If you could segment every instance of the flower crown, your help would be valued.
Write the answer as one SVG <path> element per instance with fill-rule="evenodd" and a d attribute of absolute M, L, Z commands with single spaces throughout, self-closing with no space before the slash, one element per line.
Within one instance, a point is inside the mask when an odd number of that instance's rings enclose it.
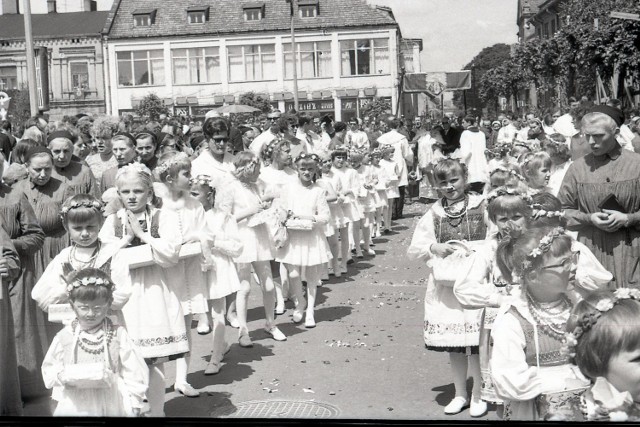
<path fill-rule="evenodd" d="M 613 291 L 613 297 L 600 300 L 595 306 L 593 311 L 585 313 L 578 320 L 578 324 L 572 332 L 565 333 L 565 337 L 561 351 L 570 358 L 574 358 L 577 344 L 579 339 L 592 328 L 603 314 L 610 310 L 622 300 L 629 299 L 640 301 L 640 289 L 620 288 Z"/>
<path fill-rule="evenodd" d="M 524 143 L 520 142 L 514 142 L 513 145 L 513 147 L 517 147 L 518 146 L 523 147 L 529 150 L 529 152 L 533 152 L 532 151 L 531 147 Z"/>
<path fill-rule="evenodd" d="M 104 209 L 102 203 L 97 200 L 92 201 L 74 202 L 67 206 L 62 207 L 60 214 L 64 217 L 68 214 L 70 210 L 76 209 L 82 207 L 93 208 L 101 212 L 105 210 Z"/>
<path fill-rule="evenodd" d="M 530 196 L 517 190 L 504 187 L 499 187 L 488 194 L 486 198 L 487 205 L 491 203 L 494 200 L 500 197 L 505 196 L 516 196 L 520 198 L 529 204 L 531 204 L 532 200 Z"/>
<path fill-rule="evenodd" d="M 499 172 L 505 172 L 514 177 L 522 182 L 526 182 L 526 179 L 519 173 L 516 170 L 512 169 L 508 169 L 501 167 L 497 167 L 490 172 L 490 176 L 493 176 L 494 173 Z"/>
<path fill-rule="evenodd" d="M 340 146 L 336 146 L 332 152 L 332 154 L 337 152 L 346 153 L 348 154 L 349 152 L 349 147 L 345 145 L 338 145 Z"/>
<path fill-rule="evenodd" d="M 380 148 L 376 148 L 372 150 L 371 155 L 374 156 L 382 156 L 382 150 Z"/>
<path fill-rule="evenodd" d="M 280 137 L 276 137 L 267 144 L 264 147 L 262 151 L 263 158 L 268 159 L 270 159 L 277 146 L 281 144 L 286 141 L 284 139 Z"/>
<path fill-rule="evenodd" d="M 127 173 L 131 172 L 139 174 L 143 174 L 151 177 L 152 174 L 149 168 L 143 164 L 138 162 L 133 162 L 118 169 L 116 176 L 117 178 Z"/>
<path fill-rule="evenodd" d="M 210 187 L 212 187 L 212 178 L 208 175 L 201 174 L 191 178 L 190 180 L 190 184 L 193 185 L 197 184 L 200 185 L 206 185 Z"/>
<path fill-rule="evenodd" d="M 258 160 L 257 158 L 253 158 L 253 159 L 243 166 L 237 168 L 235 171 L 236 174 L 239 175 L 252 168 L 258 165 Z"/>
<path fill-rule="evenodd" d="M 561 236 L 565 235 L 565 229 L 562 227 L 556 227 L 548 234 L 541 239 L 539 245 L 528 254 L 522 265 L 520 277 L 524 277 L 524 275 L 531 271 L 535 259 L 542 256 L 545 253 L 549 251 L 552 244 L 555 239 Z"/>
<path fill-rule="evenodd" d="M 68 285 L 66 289 L 67 293 L 71 292 L 75 289 L 81 286 L 105 286 L 110 290 L 115 286 L 110 280 L 98 277 L 85 277 L 77 280 L 74 280 L 70 283 Z"/>
<path fill-rule="evenodd" d="M 551 218 L 555 217 L 562 218 L 566 215 L 564 211 L 548 211 L 543 209 L 541 205 L 536 203 L 531 206 L 533 210 L 532 215 L 532 219 L 538 219 L 544 217 Z"/>
<path fill-rule="evenodd" d="M 294 163 L 296 163 L 300 160 L 305 159 L 311 160 L 317 163 L 320 163 L 321 161 L 320 157 L 316 154 L 312 154 L 302 153 L 296 157 Z"/>
<path fill-rule="evenodd" d="M 433 167 L 434 166 L 441 163 L 445 161 L 455 161 L 461 164 L 461 165 L 465 165 L 465 164 L 461 159 L 452 157 L 449 155 L 447 155 L 434 160 L 430 163 Z"/>
<path fill-rule="evenodd" d="M 173 166 L 184 160 L 188 160 L 190 158 L 183 152 L 178 152 L 175 156 L 168 160 L 156 166 L 155 170 L 158 175 L 165 173 Z"/>

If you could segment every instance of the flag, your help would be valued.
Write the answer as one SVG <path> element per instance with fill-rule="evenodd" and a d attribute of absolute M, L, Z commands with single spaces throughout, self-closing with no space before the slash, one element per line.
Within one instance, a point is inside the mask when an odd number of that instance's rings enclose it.
<path fill-rule="evenodd" d="M 471 88 L 471 71 L 460 71 L 458 72 L 440 72 L 418 73 L 408 73 L 404 75 L 403 82 L 403 91 L 406 93 L 427 93 L 432 96 L 439 96 L 442 92 L 447 91 L 469 89 Z"/>

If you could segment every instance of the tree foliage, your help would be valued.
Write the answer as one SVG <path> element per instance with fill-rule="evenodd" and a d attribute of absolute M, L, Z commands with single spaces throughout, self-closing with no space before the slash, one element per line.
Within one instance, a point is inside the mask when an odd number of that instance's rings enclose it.
<path fill-rule="evenodd" d="M 30 105 L 29 92 L 27 87 L 22 87 L 22 89 L 16 89 L 6 90 L 7 95 L 11 98 L 7 117 L 11 122 L 13 126 L 23 125 L 31 115 L 30 110 Z"/>
<path fill-rule="evenodd" d="M 137 114 L 142 117 L 147 117 L 151 120 L 154 121 L 158 120 L 161 114 L 169 114 L 169 109 L 165 105 L 163 100 L 158 97 L 155 93 L 149 93 L 141 100 L 136 110 Z"/>
<path fill-rule="evenodd" d="M 265 98 L 253 92 L 248 92 L 241 95 L 239 99 L 239 104 L 246 105 L 259 109 L 263 113 L 267 113 L 271 111 L 271 105 L 268 98 Z"/>
<path fill-rule="evenodd" d="M 392 108 L 391 101 L 388 99 L 378 97 L 374 97 L 374 98 L 366 103 L 360 110 L 361 116 L 366 117 L 366 116 L 375 117 L 377 120 L 392 113 Z"/>

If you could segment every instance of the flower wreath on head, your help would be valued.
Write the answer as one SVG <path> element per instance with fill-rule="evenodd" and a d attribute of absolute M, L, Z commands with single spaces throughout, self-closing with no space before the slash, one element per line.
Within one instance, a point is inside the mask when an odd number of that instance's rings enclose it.
<path fill-rule="evenodd" d="M 109 280 L 98 277 L 84 277 L 84 278 L 71 281 L 68 285 L 66 289 L 67 293 L 71 292 L 75 289 L 81 286 L 104 286 L 111 290 L 115 285 Z"/>
<path fill-rule="evenodd" d="M 129 172 L 132 172 L 140 174 L 144 174 L 148 176 L 152 176 L 152 172 L 148 167 L 141 163 L 137 162 L 133 162 L 118 169 L 116 176 L 116 178 Z"/>
<path fill-rule="evenodd" d="M 382 156 L 382 150 L 380 148 L 376 148 L 372 150 L 371 153 L 372 156 Z"/>
<path fill-rule="evenodd" d="M 565 211 L 548 211 L 542 208 L 540 204 L 535 203 L 531 205 L 532 209 L 532 219 L 538 219 L 544 217 L 553 218 L 551 217 L 565 218 Z"/>
<path fill-rule="evenodd" d="M 515 196 L 520 198 L 526 202 L 526 203 L 531 204 L 532 200 L 530 196 L 517 190 L 504 187 L 499 187 L 489 193 L 486 198 L 487 205 L 491 203 L 494 200 L 500 197 L 505 196 Z"/>
<path fill-rule="evenodd" d="M 521 267 L 521 271 L 519 275 L 520 278 L 524 278 L 526 274 L 532 271 L 533 267 L 533 263 L 536 258 L 541 257 L 545 253 L 549 251 L 554 240 L 559 237 L 565 235 L 565 229 L 562 227 L 556 227 L 540 240 L 539 245 L 528 254 L 526 258 L 523 262 Z"/>
<path fill-rule="evenodd" d="M 169 170 L 169 168 L 182 161 L 189 159 L 188 155 L 183 152 L 178 152 L 175 156 L 168 160 L 156 166 L 155 170 L 158 175 L 165 173 Z"/>
<path fill-rule="evenodd" d="M 200 185 L 206 185 L 212 188 L 212 184 L 211 183 L 212 179 L 209 175 L 201 174 L 191 178 L 190 180 L 190 184 L 193 185 L 197 184 Z"/>
<path fill-rule="evenodd" d="M 566 333 L 561 351 L 572 360 L 576 354 L 576 347 L 581 337 L 592 329 L 602 315 L 613 308 L 622 300 L 629 299 L 640 301 L 640 289 L 620 288 L 614 291 L 612 298 L 601 299 L 595 306 L 592 306 L 593 310 L 583 314 L 577 321 L 577 325 L 572 332 Z"/>
<path fill-rule="evenodd" d="M 280 137 L 276 137 L 263 147 L 262 152 L 263 159 L 271 159 L 272 156 L 276 148 L 284 142 L 285 142 L 285 139 Z"/>
<path fill-rule="evenodd" d="M 522 142 L 514 142 L 513 145 L 513 147 L 517 147 L 518 146 L 526 148 L 529 152 L 533 152 L 532 148 L 528 145 Z"/>
<path fill-rule="evenodd" d="M 314 161 L 318 165 L 321 161 L 320 157 L 316 154 L 314 153 L 310 154 L 306 153 L 302 153 L 298 155 L 294 161 L 296 164 L 299 160 L 306 159 Z"/>
<path fill-rule="evenodd" d="M 64 206 L 61 210 L 60 215 L 64 217 L 68 214 L 70 210 L 76 209 L 81 207 L 92 208 L 97 210 L 103 213 L 104 209 L 103 204 L 97 200 L 92 201 L 74 202 L 68 206 Z"/>
<path fill-rule="evenodd" d="M 436 159 L 431 161 L 430 163 L 432 166 L 436 166 L 436 165 L 445 161 L 455 161 L 461 164 L 466 170 L 466 166 L 464 162 L 459 158 L 453 157 L 449 155 L 445 155 L 447 156 L 440 157 Z"/>
<path fill-rule="evenodd" d="M 522 182 L 526 182 L 526 179 L 519 173 L 515 170 L 513 169 L 509 169 L 499 166 L 490 171 L 490 176 L 497 172 L 505 172 L 514 177 Z"/>
<path fill-rule="evenodd" d="M 345 145 L 338 145 L 340 146 L 336 146 L 332 151 L 332 154 L 337 153 L 345 153 L 348 157 L 349 153 L 349 147 Z"/>

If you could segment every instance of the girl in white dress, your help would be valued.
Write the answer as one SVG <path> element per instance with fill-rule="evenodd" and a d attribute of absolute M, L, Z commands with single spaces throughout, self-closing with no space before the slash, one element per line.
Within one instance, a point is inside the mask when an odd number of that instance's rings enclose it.
<path fill-rule="evenodd" d="M 115 276 L 123 278 L 126 282 L 118 282 L 113 292 L 113 302 L 111 308 L 118 320 L 123 324 L 121 309 L 128 300 L 131 290 L 126 263 L 116 257 L 121 246 L 117 243 L 106 244 L 100 241 L 98 236 L 104 220 L 102 203 L 93 196 L 86 194 L 78 194 L 67 199 L 62 205 L 61 214 L 65 228 L 68 232 L 72 245 L 64 249 L 50 262 L 42 275 L 32 290 L 32 297 L 43 311 L 48 312 L 51 304 L 65 304 L 69 302 L 66 290 L 67 284 L 65 277 L 73 272 L 86 268 L 97 268 L 110 275 L 113 270 L 122 270 Z"/>
<path fill-rule="evenodd" d="M 230 348 L 225 339 L 225 309 L 226 297 L 234 294 L 241 288 L 236 266 L 232 258 L 241 255 L 243 246 L 238 236 L 238 229 L 236 221 L 232 216 L 214 207 L 215 191 L 208 176 L 201 175 L 192 179 L 191 190 L 191 195 L 202 203 L 205 210 L 206 227 L 204 232 L 211 245 L 212 268 L 207 271 L 208 297 L 212 320 L 212 332 L 213 344 L 210 359 L 204 371 L 204 375 L 212 375 L 218 373 L 225 354 Z"/>
<path fill-rule="evenodd" d="M 380 236 L 382 231 L 384 214 L 388 206 L 387 187 L 389 184 L 389 180 L 385 170 L 380 164 L 382 157 L 382 151 L 377 148 L 372 151 L 371 156 L 372 166 L 373 172 L 376 178 L 375 191 L 376 189 L 375 198 L 376 205 L 375 220 L 375 228 L 373 234 L 373 238 Z"/>
<path fill-rule="evenodd" d="M 141 414 L 149 379 L 147 366 L 124 327 L 113 324 L 106 314 L 113 302 L 114 285 L 109 276 L 100 269 L 88 268 L 72 273 L 66 291 L 77 318 L 56 335 L 43 361 L 42 374 L 46 388 L 53 388 L 52 398 L 57 401 L 54 416 L 69 416 L 114 417 L 137 416 Z"/>
<path fill-rule="evenodd" d="M 352 150 L 350 154 L 350 163 L 353 170 L 357 173 L 356 202 L 362 215 L 360 223 L 360 231 L 356 233 L 355 224 L 353 237 L 357 255 L 360 251 L 360 233 L 363 238 L 364 252 L 371 256 L 375 255 L 375 251 L 371 247 L 371 234 L 372 228 L 375 218 L 375 211 L 376 207 L 374 193 L 376 193 L 375 186 L 377 182 L 371 166 L 368 152 L 364 152 L 359 150 Z"/>
<path fill-rule="evenodd" d="M 274 282 L 272 276 L 270 262 L 275 259 L 275 246 L 273 240 L 265 223 L 256 224 L 251 228 L 248 223 L 250 218 L 268 208 L 270 204 L 263 199 L 264 191 L 256 185 L 260 172 L 260 165 L 255 155 L 251 152 L 242 152 L 237 155 L 235 162 L 234 179 L 227 183 L 221 192 L 218 204 L 221 211 L 233 216 L 238 225 L 238 236 L 243 244 L 242 253 L 233 259 L 237 263 L 240 282 L 240 289 L 237 293 L 236 303 L 237 317 L 239 325 L 239 344 L 243 347 L 252 347 L 253 345 L 249 336 L 247 324 L 247 307 L 250 290 L 251 268 L 257 274 L 262 291 L 266 322 L 265 327 L 265 332 L 277 341 L 283 341 L 287 338 L 277 327 L 274 320 L 275 298 Z"/>
<path fill-rule="evenodd" d="M 325 235 L 328 241 L 332 256 L 331 264 L 332 268 L 329 273 L 338 278 L 341 277 L 342 271 L 339 258 L 339 244 L 338 237 L 341 229 L 346 229 L 347 225 L 344 218 L 344 214 L 342 208 L 342 201 L 338 194 L 338 190 L 334 189 L 333 184 L 329 177 L 332 164 L 331 159 L 328 158 L 321 161 L 319 178 L 315 182 L 326 191 L 330 212 L 330 219 L 325 228 Z"/>
<path fill-rule="evenodd" d="M 386 191 L 388 205 L 384 212 L 384 228 L 383 233 L 386 234 L 391 231 L 391 220 L 392 212 L 394 212 L 396 200 L 400 197 L 398 183 L 399 185 L 399 178 L 400 170 L 393 158 L 395 150 L 392 146 L 381 146 L 382 158 L 380 161 L 380 165 L 385 172 L 388 184 Z"/>
<path fill-rule="evenodd" d="M 351 258 L 349 248 L 349 240 L 348 227 L 355 222 L 360 221 L 361 216 L 354 201 L 355 195 L 353 189 L 353 174 L 347 174 L 348 166 L 347 168 L 348 149 L 344 146 L 339 146 L 331 153 L 332 165 L 330 172 L 325 174 L 332 184 L 338 195 L 339 201 L 342 201 L 341 205 L 345 227 L 340 228 L 340 243 L 341 273 L 347 273 L 347 265 Z"/>
<path fill-rule="evenodd" d="M 550 156 L 551 160 L 550 177 L 548 186 L 552 195 L 557 196 L 564 177 L 569 167 L 572 163 L 570 150 L 568 145 L 566 144 L 564 136 L 557 133 L 552 134 L 544 141 L 542 146 L 544 151 Z"/>
<path fill-rule="evenodd" d="M 189 194 L 191 183 L 191 161 L 185 153 L 169 152 L 161 156 L 154 173 L 159 182 L 165 187 L 164 196 L 162 200 L 163 210 L 175 213 L 178 219 L 177 225 L 181 236 L 180 245 L 197 242 L 201 243 L 203 253 L 208 253 L 205 248 L 209 245 L 205 235 L 205 212 L 201 203 Z M 167 271 L 168 278 L 176 290 L 181 303 L 188 338 L 191 345 L 191 325 L 193 315 L 197 315 L 199 320 L 198 333 L 203 335 L 211 331 L 208 321 L 207 286 L 204 262 L 205 258 L 201 254 L 181 259 L 177 266 Z M 189 397 L 195 397 L 200 394 L 186 381 L 189 370 L 190 356 L 185 356 L 176 360 L 176 390 Z"/>
<path fill-rule="evenodd" d="M 552 165 L 550 155 L 543 151 L 524 154 L 519 159 L 519 163 L 521 172 L 524 177 L 529 188 L 529 194 L 532 195 L 541 192 L 549 192 L 549 187 L 548 187 L 551 175 L 551 167 Z"/>
<path fill-rule="evenodd" d="M 565 234 L 562 228 L 542 227 L 529 229 L 518 239 L 506 239 L 501 242 L 497 251 L 498 264 L 505 279 L 512 282 L 512 277 L 517 275 L 522 287 L 521 298 L 509 301 L 501 307 L 492 330 L 493 348 L 490 360 L 490 366 L 493 383 L 499 397 L 505 400 L 505 419 L 534 421 L 540 419 L 535 401 L 540 395 L 588 386 L 589 382 L 562 351 L 566 325 L 575 302 L 568 291 L 579 253 L 572 251 L 571 238 Z"/>
<path fill-rule="evenodd" d="M 310 328 L 315 327 L 314 308 L 316 298 L 317 288 L 321 278 L 319 268 L 330 261 L 332 257 L 324 232 L 324 227 L 330 219 L 330 212 L 326 197 L 326 192 L 319 186 L 313 182 L 320 158 L 316 155 L 303 153 L 298 156 L 295 162 L 298 172 L 299 182 L 290 184 L 284 189 L 280 202 L 291 215 L 287 221 L 288 239 L 286 245 L 278 250 L 277 260 L 285 264 L 289 272 L 290 282 L 296 297 L 296 305 L 293 315 L 293 321 L 297 323 L 302 320 L 302 314 L 306 305 L 305 327 Z M 307 302 L 303 295 L 301 276 L 303 267 L 305 271 L 307 286 Z M 298 226 L 292 225 L 294 221 Z"/>
<path fill-rule="evenodd" d="M 168 269 L 175 267 L 178 263 L 182 238 L 178 226 L 179 220 L 175 213 L 154 208 L 150 204 L 153 197 L 152 175 L 148 168 L 137 163 L 121 167 L 116 177 L 116 187 L 124 208 L 107 217 L 99 235 L 100 240 L 105 243 L 117 242 L 124 248 L 142 246 L 141 251 L 148 251 L 151 259 L 129 260 L 138 261 L 141 266 L 129 270 L 129 278 L 121 278 L 112 272 L 114 282 L 119 283 L 123 280 L 130 280 L 132 288 L 129 300 L 122 309 L 128 331 L 139 352 L 146 360 L 149 367 L 149 389 L 147 393 L 151 416 L 163 416 L 165 388 L 164 363 L 184 356 L 189 350 L 182 308 L 173 286 L 178 285 L 169 281 Z"/>

